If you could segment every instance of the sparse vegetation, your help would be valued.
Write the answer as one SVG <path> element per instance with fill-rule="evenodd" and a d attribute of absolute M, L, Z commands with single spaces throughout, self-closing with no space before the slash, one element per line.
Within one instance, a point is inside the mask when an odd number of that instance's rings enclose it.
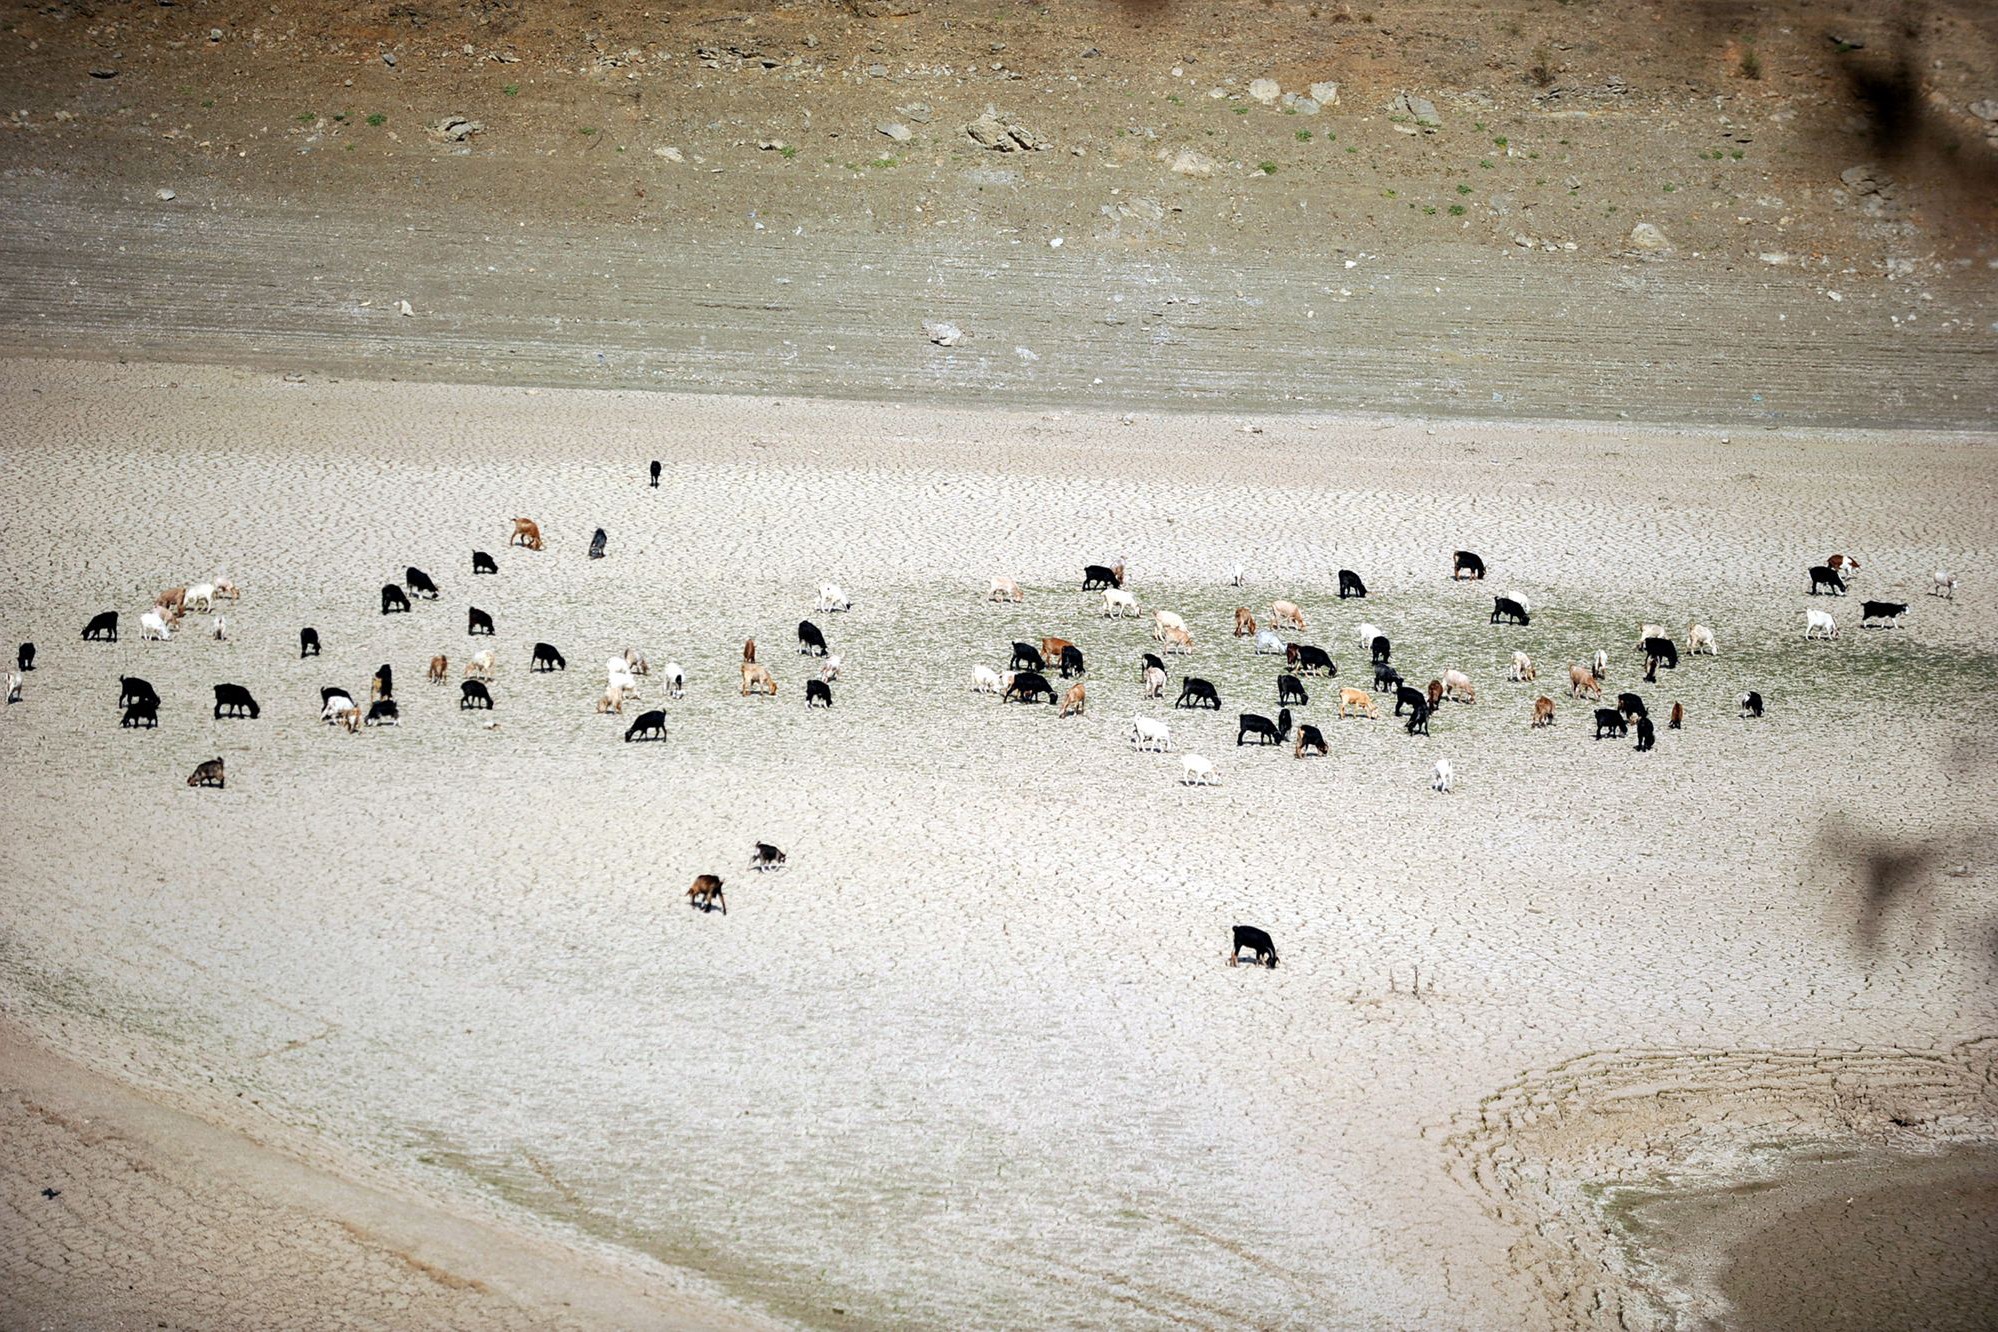
<path fill-rule="evenodd" d="M 1762 76 L 1762 66 L 1759 56 L 1752 43 L 1744 43 L 1739 65 L 1742 76 L 1751 80 L 1759 80 Z"/>
<path fill-rule="evenodd" d="M 378 127 L 386 123 L 387 119 L 386 115 L 382 113 L 372 113 L 365 118 L 368 125 L 372 127 Z"/>
<path fill-rule="evenodd" d="M 1537 86 L 1544 88 L 1554 83 L 1555 75 L 1549 51 L 1544 45 L 1534 50 L 1532 63 L 1529 67 L 1528 74 L 1533 83 Z"/>
<path fill-rule="evenodd" d="M 1456 192 L 1460 195 L 1468 195 L 1473 193 L 1473 189 L 1468 185 L 1459 183 L 1456 187 Z"/>
<path fill-rule="evenodd" d="M 1298 142 L 1310 142 L 1313 136 L 1310 130 L 1301 129 L 1295 132 L 1295 137 Z"/>
<path fill-rule="evenodd" d="M 1278 165 L 1275 161 L 1265 160 L 1258 163 L 1258 170 L 1266 175 L 1275 175 L 1278 169 Z"/>
<path fill-rule="evenodd" d="M 519 86 L 516 84 L 509 84 L 502 87 L 502 94 L 511 97 L 518 96 Z"/>
<path fill-rule="evenodd" d="M 1465 215 L 1467 211 L 1466 207 L 1461 204 L 1451 204 L 1448 210 L 1449 214 L 1454 217 L 1461 217 Z"/>

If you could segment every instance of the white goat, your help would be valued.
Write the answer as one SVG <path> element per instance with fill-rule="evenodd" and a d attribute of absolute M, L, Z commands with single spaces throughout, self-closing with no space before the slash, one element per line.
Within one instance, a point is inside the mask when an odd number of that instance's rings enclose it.
<path fill-rule="evenodd" d="M 1000 601 L 1009 600 L 1016 603 L 1023 601 L 1023 592 L 1017 581 L 1010 577 L 996 576 L 991 579 L 987 600 L 992 601 Z"/>
<path fill-rule="evenodd" d="M 841 612 L 850 611 L 852 604 L 843 589 L 836 584 L 829 583 L 821 585 L 816 609 L 822 612 Z"/>
<path fill-rule="evenodd" d="M 1448 759 L 1438 759 L 1434 765 L 1431 784 L 1432 790 L 1441 793 L 1447 793 L 1452 790 L 1453 778 L 1453 768 Z"/>
<path fill-rule="evenodd" d="M 1523 651 L 1515 651 L 1512 655 L 1512 664 L 1508 671 L 1507 679 L 1516 683 L 1537 679 L 1537 671 L 1529 655 Z"/>
<path fill-rule="evenodd" d="M 1238 562 L 1233 565 L 1231 572 L 1230 581 L 1232 586 L 1241 587 L 1245 581 L 1245 570 L 1243 565 Z"/>
<path fill-rule="evenodd" d="M 1258 654 L 1284 655 L 1287 650 L 1284 640 L 1271 628 L 1258 629 L 1254 642 L 1254 652 Z"/>
<path fill-rule="evenodd" d="M 188 610 L 212 611 L 217 585 L 210 583 L 203 583 L 189 586 L 186 590 L 183 606 Z"/>
<path fill-rule="evenodd" d="M 1607 679 L 1607 667 L 1609 663 L 1609 656 L 1606 650 L 1598 649 L 1593 655 L 1591 667 L 1592 674 L 1599 680 Z"/>
<path fill-rule="evenodd" d="M 820 678 L 823 682 L 830 683 L 838 680 L 843 660 L 842 654 L 833 653 L 828 655 L 822 664 L 820 674 Z"/>
<path fill-rule="evenodd" d="M 486 649 L 472 656 L 466 663 L 464 674 L 466 679 L 493 679 L 496 673 L 496 658 L 494 649 Z"/>
<path fill-rule="evenodd" d="M 1157 752 L 1170 752 L 1171 746 L 1170 728 L 1166 722 L 1140 717 L 1133 719 L 1132 744 L 1138 750 Z"/>
<path fill-rule="evenodd" d="M 1717 649 L 1713 633 L 1709 627 L 1693 622 L 1688 626 L 1689 655 L 1717 655 Z"/>
<path fill-rule="evenodd" d="M 1374 639 L 1384 636 L 1378 626 L 1368 622 L 1363 622 L 1358 629 L 1361 651 L 1371 651 Z"/>
<path fill-rule="evenodd" d="M 1197 754 L 1187 754 L 1182 757 L 1183 776 L 1180 782 L 1184 785 L 1212 785 L 1217 781 L 1214 765 L 1206 758 Z"/>
<path fill-rule="evenodd" d="M 1104 607 L 1103 616 L 1121 618 L 1139 615 L 1139 610 L 1134 594 L 1120 589 L 1106 589 L 1102 592 Z"/>
<path fill-rule="evenodd" d="M 1839 635 L 1838 626 L 1833 616 L 1827 612 L 1816 610 L 1806 610 L 1807 623 L 1804 638 L 1809 639 L 1815 637 L 1826 639 L 1836 639 Z"/>
<path fill-rule="evenodd" d="M 147 640 L 168 641 L 171 637 L 170 622 L 157 606 L 141 615 L 141 638 Z"/>
<path fill-rule="evenodd" d="M 987 694 L 995 694 L 1001 691 L 1002 683 L 1000 674 L 987 666 L 980 664 L 973 667 L 972 671 L 974 691 Z"/>
<path fill-rule="evenodd" d="M 22 701 L 21 693 L 23 684 L 23 677 L 19 671 L 9 671 L 6 678 L 7 690 L 6 703 L 13 704 Z"/>
<path fill-rule="evenodd" d="M 626 647 L 623 656 L 628 669 L 633 675 L 646 676 L 650 674 L 649 662 L 636 648 Z"/>
<path fill-rule="evenodd" d="M 354 710 L 356 706 L 351 697 L 344 693 L 334 693 L 325 698 L 322 708 L 322 720 L 330 724 L 338 723 L 341 714 Z"/>
<path fill-rule="evenodd" d="M 227 635 L 227 625 L 226 616 L 218 615 L 214 621 L 213 635 L 214 641 L 226 641 Z"/>
<path fill-rule="evenodd" d="M 1141 695 L 1147 698 L 1162 698 L 1168 678 L 1164 670 L 1155 666 L 1148 666 L 1144 671 Z"/>
<path fill-rule="evenodd" d="M 1165 641 L 1168 629 L 1176 629 L 1182 632 L 1187 632 L 1187 627 L 1182 617 L 1175 613 L 1161 609 L 1154 612 L 1155 625 L 1151 636 L 1157 641 Z"/>
<path fill-rule="evenodd" d="M 1666 631 L 1663 625 L 1646 622 L 1640 625 L 1638 638 L 1634 648 L 1641 651 L 1644 646 L 1644 640 L 1648 638 L 1661 638 L 1666 637 Z"/>
<path fill-rule="evenodd" d="M 669 696 L 674 699 L 682 698 L 684 694 L 684 670 L 677 661 L 668 661 L 662 669 L 662 677 Z"/>
<path fill-rule="evenodd" d="M 1934 571 L 1931 595 L 1942 596 L 1953 601 L 1958 582 L 1956 575 L 1946 570 L 1939 569 Z"/>

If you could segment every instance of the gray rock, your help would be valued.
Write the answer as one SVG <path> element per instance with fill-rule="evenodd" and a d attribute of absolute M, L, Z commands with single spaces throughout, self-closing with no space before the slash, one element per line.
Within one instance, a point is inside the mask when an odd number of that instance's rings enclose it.
<path fill-rule="evenodd" d="M 915 102 L 904 106 L 899 106 L 895 109 L 909 120 L 917 124 L 929 124 L 933 114 L 931 106 L 924 102 Z"/>
<path fill-rule="evenodd" d="M 395 68 L 397 64 L 397 58 L 393 52 L 382 52 L 381 57 L 384 64 L 390 68 Z"/>
<path fill-rule="evenodd" d="M 1633 226 L 1628 238 L 1629 243 L 1634 249 L 1655 253 L 1668 253 L 1674 248 L 1665 233 L 1655 225 L 1647 222 L 1639 222 Z"/>
<path fill-rule="evenodd" d="M 981 147 L 1000 152 L 1031 151 L 1051 146 L 1030 130 L 1018 123 L 1000 120 L 989 110 L 985 115 L 965 125 L 962 131 Z"/>
<path fill-rule="evenodd" d="M 926 337 L 934 344 L 945 347 L 956 347 L 964 337 L 963 330 L 950 322 L 925 322 L 923 329 Z"/>
<path fill-rule="evenodd" d="M 913 136 L 912 131 L 905 125 L 893 122 L 885 122 L 876 125 L 877 131 L 894 141 L 900 143 L 909 142 Z"/>
<path fill-rule="evenodd" d="M 1291 112 L 1304 115 L 1317 115 L 1320 110 L 1320 104 L 1314 99 L 1294 93 L 1285 93 L 1281 100 L 1282 107 Z"/>
<path fill-rule="evenodd" d="M 1985 122 L 1998 122 L 1998 100 L 1985 99 L 1970 104 L 1968 110 L 1972 115 Z"/>
<path fill-rule="evenodd" d="M 450 115 L 442 118 L 429 126 L 429 134 L 442 140 L 452 142 L 462 142 L 472 135 L 482 132 L 485 128 L 483 123 L 460 115 Z"/>
<path fill-rule="evenodd" d="M 886 66 L 882 64 L 876 63 L 868 66 L 866 72 L 869 77 L 878 78 L 883 78 L 887 76 L 888 71 Z"/>
<path fill-rule="evenodd" d="M 1194 149 L 1184 149 L 1166 158 L 1169 170 L 1174 174 L 1191 178 L 1207 178 L 1213 176 L 1218 166 L 1215 160 Z"/>
<path fill-rule="evenodd" d="M 652 151 L 654 155 L 675 163 L 685 162 L 684 156 L 680 150 L 675 147 L 667 146 L 657 146 Z"/>
<path fill-rule="evenodd" d="M 1321 106 L 1339 105 L 1339 85 L 1331 80 L 1312 83 L 1307 90 L 1309 97 Z"/>
<path fill-rule="evenodd" d="M 1281 94 L 1281 88 L 1277 81 L 1266 78 L 1259 78 L 1250 82 L 1247 91 L 1249 96 L 1258 103 L 1267 106 L 1275 104 Z"/>
<path fill-rule="evenodd" d="M 1860 164 L 1848 168 L 1840 173 L 1840 179 L 1855 196 L 1860 197 L 1877 194 L 1883 197 L 1891 197 L 1896 189 L 1893 179 L 1870 164 Z"/>
<path fill-rule="evenodd" d="M 1390 112 L 1408 117 L 1420 128 L 1430 131 L 1440 129 L 1443 123 L 1433 103 L 1425 98 L 1404 91 L 1398 93 L 1390 108 Z"/>
<path fill-rule="evenodd" d="M 162 202 L 171 201 L 176 198 L 176 192 L 169 188 L 161 188 L 156 191 L 155 198 Z"/>

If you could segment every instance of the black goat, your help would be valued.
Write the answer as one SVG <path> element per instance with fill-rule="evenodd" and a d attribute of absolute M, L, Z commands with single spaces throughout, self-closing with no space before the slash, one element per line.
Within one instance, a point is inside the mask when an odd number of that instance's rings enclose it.
<path fill-rule="evenodd" d="M 1277 677 L 1278 700 L 1280 705 L 1294 703 L 1303 706 L 1308 705 L 1309 697 L 1301 681 L 1294 675 L 1280 673 Z"/>
<path fill-rule="evenodd" d="M 153 686 L 147 681 L 138 677 L 120 677 L 120 686 L 119 707 L 125 707 L 135 702 L 148 700 L 157 705 L 159 698 Z"/>
<path fill-rule="evenodd" d="M 1392 646 L 1388 637 L 1384 635 L 1377 635 L 1370 644 L 1371 660 L 1378 663 L 1388 662 L 1391 658 Z"/>
<path fill-rule="evenodd" d="M 1898 627 L 1899 617 L 1908 610 L 1907 604 L 1876 601 L 1864 601 L 1862 605 L 1862 624 L 1869 619 L 1883 619 L 1889 621 L 1891 627 Z"/>
<path fill-rule="evenodd" d="M 1653 724 L 1648 717 L 1639 716 L 1636 724 L 1637 736 L 1635 748 L 1637 752 L 1647 752 L 1655 747 L 1655 732 Z"/>
<path fill-rule="evenodd" d="M 1526 606 L 1516 599 L 1505 597 L 1495 597 L 1493 610 L 1489 621 L 1492 625 L 1500 623 L 1502 617 L 1511 623 L 1525 626 L 1530 624 L 1530 615 Z"/>
<path fill-rule="evenodd" d="M 1452 579 L 1467 577 L 1482 580 L 1485 575 L 1485 564 L 1479 556 L 1470 551 L 1458 550 L 1453 554 Z"/>
<path fill-rule="evenodd" d="M 1337 668 L 1329 653 L 1318 647 L 1306 644 L 1290 644 L 1287 648 L 1287 659 L 1300 673 L 1321 670 L 1329 678 L 1337 676 Z"/>
<path fill-rule="evenodd" d="M 498 571 L 497 564 L 491 555 L 484 551 L 474 550 L 472 554 L 472 571 L 474 575 L 487 574 L 497 575 Z"/>
<path fill-rule="evenodd" d="M 234 684 L 218 684 L 213 687 L 214 704 L 213 719 L 219 719 L 225 716 L 246 716 L 253 720 L 260 718 L 260 707 L 245 686 Z"/>
<path fill-rule="evenodd" d="M 1751 690 L 1741 695 L 1739 701 L 1740 713 L 1743 718 L 1761 718 L 1764 714 L 1764 702 L 1759 692 Z"/>
<path fill-rule="evenodd" d="M 607 535 L 604 529 L 598 528 L 594 532 L 588 554 L 590 559 L 601 559 L 605 556 L 607 544 Z"/>
<path fill-rule="evenodd" d="M 800 654 L 826 656 L 828 651 L 825 639 L 818 627 L 808 620 L 800 622 L 797 629 L 797 636 Z"/>
<path fill-rule="evenodd" d="M 1628 734 L 1628 725 L 1623 714 L 1616 709 L 1599 708 L 1595 710 L 1596 732 L 1595 739 L 1604 738 L 1606 734 L 1620 738 Z"/>
<path fill-rule="evenodd" d="M 493 700 L 485 684 L 477 680 L 466 680 L 461 683 L 461 710 L 482 708 L 489 710 L 494 706 Z"/>
<path fill-rule="evenodd" d="M 1045 672 L 1047 667 L 1038 649 L 1033 644 L 1015 641 L 1008 669 Z"/>
<path fill-rule="evenodd" d="M 312 627 L 305 627 L 300 630 L 299 639 L 301 660 L 309 656 L 316 656 L 321 655 L 321 644 L 319 635 L 316 629 Z"/>
<path fill-rule="evenodd" d="M 1282 708 L 1276 723 L 1258 714 L 1239 714 L 1238 747 L 1245 743 L 1248 736 L 1255 735 L 1259 744 L 1282 744 L 1288 739 L 1292 724 L 1292 714 L 1288 708 Z"/>
<path fill-rule="evenodd" d="M 157 728 L 159 702 L 156 697 L 136 700 L 126 707 L 119 725 L 124 728 Z"/>
<path fill-rule="evenodd" d="M 1240 925 L 1235 925 L 1232 932 L 1232 946 L 1229 965 L 1236 965 L 1244 948 L 1250 949 L 1255 963 L 1273 969 L 1278 965 L 1278 958 L 1273 942 L 1269 934 L 1260 928 Z"/>
<path fill-rule="evenodd" d="M 1208 707 L 1218 711 L 1221 705 L 1218 692 L 1212 683 L 1202 678 L 1188 676 L 1183 678 L 1181 692 L 1174 706 L 1178 708 Z"/>
<path fill-rule="evenodd" d="M 1838 571 L 1826 566 L 1813 566 L 1808 571 L 1810 582 L 1810 595 L 1821 595 L 1821 589 L 1828 590 L 1828 594 L 1842 596 L 1846 594 L 1846 586 Z"/>
<path fill-rule="evenodd" d="M 433 580 L 422 570 L 413 566 L 405 568 L 404 583 L 410 594 L 430 599 L 436 599 L 439 594 L 438 589 Z"/>
<path fill-rule="evenodd" d="M 469 607 L 468 612 L 468 636 L 493 636 L 495 632 L 494 622 L 490 614 L 476 607 Z"/>
<path fill-rule="evenodd" d="M 93 616 L 82 631 L 81 637 L 85 640 L 118 641 L 118 611 L 106 611 Z"/>
<path fill-rule="evenodd" d="M 533 646 L 530 667 L 530 671 L 550 672 L 558 670 L 566 671 L 566 660 L 556 648 L 545 642 L 538 642 Z"/>
<path fill-rule="evenodd" d="M 1045 676 L 1037 672 L 1022 670 L 1016 674 L 1002 696 L 1002 702 L 1017 696 L 1019 701 L 1026 703 L 1034 702 L 1040 695 L 1045 695 L 1046 701 L 1051 705 L 1057 702 L 1056 692 Z"/>
<path fill-rule="evenodd" d="M 638 716 L 624 734 L 624 742 L 631 742 L 635 740 L 657 740 L 662 741 L 667 738 L 665 713 L 661 710 L 653 710 L 642 713 Z"/>
<path fill-rule="evenodd" d="M 808 679 L 805 686 L 805 698 L 808 707 L 820 707 L 831 708 L 833 704 L 831 691 L 828 683 L 822 680 Z"/>
<path fill-rule="evenodd" d="M 1080 649 L 1071 644 L 1063 647 L 1060 654 L 1060 676 L 1065 679 L 1085 674 L 1084 656 Z"/>
<path fill-rule="evenodd" d="M 400 586 L 391 583 L 382 585 L 380 592 L 381 614 L 386 615 L 394 613 L 408 613 L 411 608 L 409 600 Z"/>
<path fill-rule="evenodd" d="M 392 726 L 399 725 L 399 710 L 397 702 L 391 698 L 381 698 L 372 702 L 363 723 L 368 726 L 387 725 Z"/>
<path fill-rule="evenodd" d="M 1351 597 L 1364 598 L 1368 595 L 1364 582 L 1356 572 L 1348 569 L 1340 569 L 1338 573 L 1338 595 L 1341 600 Z"/>

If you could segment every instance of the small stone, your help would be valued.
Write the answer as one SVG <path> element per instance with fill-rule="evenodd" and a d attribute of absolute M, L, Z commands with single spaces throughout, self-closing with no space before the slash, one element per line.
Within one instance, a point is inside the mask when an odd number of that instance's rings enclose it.
<path fill-rule="evenodd" d="M 675 147 L 667 146 L 657 146 L 652 151 L 654 155 L 672 162 L 684 162 L 684 156 L 680 150 Z"/>
<path fill-rule="evenodd" d="M 963 331 L 956 325 L 946 322 L 931 322 L 924 324 L 923 329 L 926 337 L 934 344 L 945 347 L 956 347 L 964 337 Z"/>
<path fill-rule="evenodd" d="M 104 80 L 115 79 L 118 75 L 118 69 L 106 67 L 98 67 L 90 69 L 89 76 L 95 79 Z"/>
<path fill-rule="evenodd" d="M 410 302 L 405 299 L 398 301 L 398 312 L 401 316 L 408 317 L 413 317 L 414 312 Z"/>
<path fill-rule="evenodd" d="M 910 141 L 913 136 L 912 131 L 905 125 L 894 122 L 884 122 L 876 126 L 877 131 L 896 142 L 903 143 Z"/>
<path fill-rule="evenodd" d="M 887 66 L 877 63 L 868 66 L 866 72 L 869 77 L 876 78 L 885 78 L 888 73 Z"/>
<path fill-rule="evenodd" d="M 1442 121 L 1433 103 L 1425 98 L 1404 91 L 1399 93 L 1390 107 L 1390 113 L 1407 116 L 1421 129 L 1433 131 L 1442 127 Z"/>
<path fill-rule="evenodd" d="M 1248 85 L 1248 94 L 1252 99 L 1265 106 L 1273 105 L 1281 94 L 1281 88 L 1277 81 L 1266 78 L 1258 78 Z"/>
<path fill-rule="evenodd" d="M 451 142 L 463 142 L 472 135 L 483 132 L 484 128 L 483 123 L 461 115 L 452 115 L 441 118 L 429 127 L 429 133 L 434 137 Z"/>
<path fill-rule="evenodd" d="M 1169 158 L 1169 170 L 1174 174 L 1191 178 L 1210 178 L 1219 165 L 1214 159 L 1193 149 L 1183 149 Z"/>
<path fill-rule="evenodd" d="M 161 201 L 171 201 L 176 198 L 176 192 L 169 188 L 161 188 L 156 191 L 155 198 Z"/>
<path fill-rule="evenodd" d="M 395 68 L 397 64 L 397 58 L 393 52 L 383 52 L 381 58 L 386 67 Z"/>
<path fill-rule="evenodd" d="M 1317 115 L 1320 110 L 1320 105 L 1316 100 L 1294 93 L 1285 93 L 1281 100 L 1283 107 L 1290 112 L 1303 115 Z"/>
<path fill-rule="evenodd" d="M 1975 117 L 1986 122 L 1998 122 L 1998 100 L 1985 99 L 1970 104 L 1968 110 Z"/>
<path fill-rule="evenodd" d="M 1631 245 L 1637 249 L 1652 252 L 1669 252 L 1673 247 L 1663 231 L 1655 225 L 1647 222 L 1639 222 L 1633 226 L 1628 238 Z"/>
<path fill-rule="evenodd" d="M 1309 97 L 1321 106 L 1333 106 L 1339 104 L 1339 85 L 1331 80 L 1312 83 L 1307 90 Z"/>
<path fill-rule="evenodd" d="M 223 38 L 223 30 L 218 27 L 213 27 L 209 30 L 208 39 L 211 43 L 219 43 Z"/>
<path fill-rule="evenodd" d="M 763 151 L 773 151 L 782 152 L 790 147 L 787 141 L 780 139 L 766 139 L 758 141 L 758 148 Z"/>

